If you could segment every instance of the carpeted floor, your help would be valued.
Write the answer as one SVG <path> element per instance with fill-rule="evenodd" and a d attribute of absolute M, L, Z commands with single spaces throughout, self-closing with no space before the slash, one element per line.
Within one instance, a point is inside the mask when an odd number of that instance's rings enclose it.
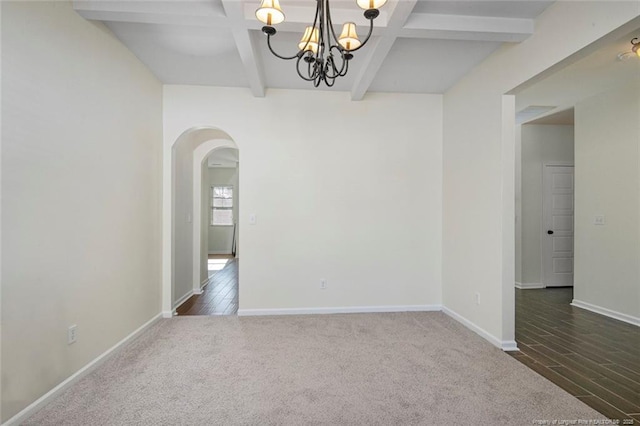
<path fill-rule="evenodd" d="M 532 425 L 537 420 L 603 419 L 601 415 L 442 313 L 367 314 L 266 317 L 186 317 L 163 320 L 29 419 L 25 424 L 68 425 L 205 425 L 220 424 L 291 425 L 314 424 L 349 425 L 449 424 L 464 425 Z"/>

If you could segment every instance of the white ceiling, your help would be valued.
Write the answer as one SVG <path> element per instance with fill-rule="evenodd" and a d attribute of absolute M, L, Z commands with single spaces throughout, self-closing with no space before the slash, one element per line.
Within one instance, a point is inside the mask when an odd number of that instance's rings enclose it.
<path fill-rule="evenodd" d="M 298 78 L 294 61 L 283 61 L 271 55 L 266 46 L 266 37 L 260 31 L 262 24 L 255 19 L 254 12 L 259 6 L 259 0 L 155 0 L 133 1 L 78 0 L 73 2 L 76 11 L 87 19 L 103 21 L 113 32 L 163 83 L 236 87 L 247 87 L 257 96 L 263 96 L 267 88 L 313 89 L 313 85 Z M 351 92 L 352 99 L 361 99 L 367 91 L 421 93 L 443 93 L 465 74 L 505 42 L 521 42 L 533 33 L 535 19 L 552 1 L 503 0 L 499 1 L 467 0 L 463 1 L 389 0 L 375 21 L 374 35 L 368 45 L 356 53 L 347 76 L 337 81 L 335 87 L 319 89 Z M 314 19 L 316 0 L 279 0 L 288 21 L 277 26 L 278 33 L 272 39 L 274 48 L 286 55 L 294 54 L 303 29 Z M 333 23 L 338 26 L 348 19 L 356 22 L 361 39 L 366 35 L 367 21 L 354 0 L 331 0 Z"/>
<path fill-rule="evenodd" d="M 640 37 L 640 28 L 631 32 L 601 44 L 598 49 L 592 52 L 539 81 L 516 93 L 516 110 L 523 118 L 517 121 L 540 124 L 571 124 L 573 119 L 573 107 L 580 101 L 592 96 L 623 86 L 640 93 L 640 58 L 634 55 L 626 55 L 626 60 L 621 60 L 617 57 L 631 50 L 630 40 L 635 37 Z M 526 114 L 527 110 L 535 109 L 537 105 L 552 107 L 535 114 Z"/>
<path fill-rule="evenodd" d="M 544 125 L 574 125 L 574 108 L 570 108 L 563 111 L 553 113 L 549 115 L 530 121 L 526 123 L 527 125 L 531 124 Z"/>

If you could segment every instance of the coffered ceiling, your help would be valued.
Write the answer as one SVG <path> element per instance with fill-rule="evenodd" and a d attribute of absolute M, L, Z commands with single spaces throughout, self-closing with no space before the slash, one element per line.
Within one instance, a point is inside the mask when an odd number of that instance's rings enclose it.
<path fill-rule="evenodd" d="M 86 19 L 101 21 L 164 83 L 249 88 L 255 96 L 264 96 L 267 88 L 278 88 L 318 90 L 297 76 L 294 61 L 283 61 L 271 55 L 266 46 L 266 38 L 260 31 L 262 24 L 255 19 L 254 12 L 259 6 L 259 0 L 192 0 L 170 1 L 157 0 L 133 1 L 80 0 L 74 2 L 74 9 Z M 489 55 L 503 43 L 524 41 L 534 30 L 534 20 L 552 1 L 533 1 L 511 0 L 491 1 L 469 0 L 464 1 L 388 0 L 375 22 L 374 34 L 369 44 L 357 52 L 350 64 L 349 74 L 330 88 L 320 86 L 322 90 L 347 91 L 354 100 L 362 99 L 367 91 L 419 93 L 443 93 L 472 68 Z M 290 55 L 296 52 L 298 43 L 305 26 L 310 25 L 315 12 L 316 0 L 279 0 L 287 20 L 276 26 L 278 32 L 272 40 L 275 49 Z M 362 37 L 366 34 L 367 21 L 354 0 L 330 0 L 332 18 L 336 27 L 346 21 L 355 21 Z"/>

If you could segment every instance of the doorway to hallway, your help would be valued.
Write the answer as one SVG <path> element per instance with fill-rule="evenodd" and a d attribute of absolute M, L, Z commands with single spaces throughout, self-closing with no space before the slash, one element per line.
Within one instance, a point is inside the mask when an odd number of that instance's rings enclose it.
<path fill-rule="evenodd" d="M 237 314 L 238 306 L 238 264 L 239 260 L 231 255 L 209 255 L 208 261 L 209 279 L 202 290 L 202 294 L 198 294 L 194 295 L 190 298 L 177 309 L 177 315 L 182 316 L 205 315 L 233 315 Z"/>

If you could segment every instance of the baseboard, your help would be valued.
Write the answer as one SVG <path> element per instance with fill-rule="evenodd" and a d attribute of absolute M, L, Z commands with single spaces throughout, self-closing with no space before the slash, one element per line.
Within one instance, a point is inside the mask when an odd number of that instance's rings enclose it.
<path fill-rule="evenodd" d="M 174 303 L 173 308 L 175 310 L 181 306 L 187 300 L 194 294 L 194 290 L 193 289 L 188 292 L 182 297 L 177 301 Z"/>
<path fill-rule="evenodd" d="M 5 422 L 2 426 L 17 426 L 24 422 L 43 407 L 95 369 L 121 348 L 144 332 L 156 322 L 161 319 L 162 314 L 158 314 L 120 341 L 59 384 L 44 395 L 32 403 L 17 414 Z"/>
<path fill-rule="evenodd" d="M 519 289 L 541 289 L 545 288 L 544 284 L 540 283 L 523 283 L 515 282 L 515 287 Z"/>
<path fill-rule="evenodd" d="M 207 276 L 207 278 L 203 280 L 200 284 L 200 293 L 201 295 L 203 290 L 209 283 L 210 279 L 211 278 Z"/>
<path fill-rule="evenodd" d="M 514 340 L 508 341 L 503 341 L 494 336 L 471 321 L 452 310 L 443 306 L 442 311 L 455 320 L 459 322 L 497 347 L 505 351 L 519 351 L 517 344 Z"/>
<path fill-rule="evenodd" d="M 626 314 L 615 311 L 586 302 L 575 299 L 573 299 L 570 305 L 580 308 L 615 319 L 621 321 L 637 326 L 640 326 L 640 318 L 636 317 Z"/>
<path fill-rule="evenodd" d="M 223 251 L 217 250 L 219 251 L 209 251 L 208 254 L 213 255 L 227 255 L 232 256 L 232 253 L 226 252 L 227 251 Z"/>
<path fill-rule="evenodd" d="M 338 307 L 304 308 L 261 309 L 238 309 L 238 316 L 262 316 L 285 315 L 329 314 L 348 313 L 373 313 L 396 312 L 414 312 L 439 311 L 442 309 L 441 305 L 390 305 L 388 306 L 372 306 Z"/>
<path fill-rule="evenodd" d="M 173 318 L 173 317 L 175 314 L 175 310 L 171 311 L 162 311 L 162 313 L 161 313 L 163 318 Z"/>
<path fill-rule="evenodd" d="M 517 344 L 518 343 L 514 340 L 510 341 L 502 341 L 501 344 L 501 349 L 506 352 L 518 352 L 519 350 Z"/>

